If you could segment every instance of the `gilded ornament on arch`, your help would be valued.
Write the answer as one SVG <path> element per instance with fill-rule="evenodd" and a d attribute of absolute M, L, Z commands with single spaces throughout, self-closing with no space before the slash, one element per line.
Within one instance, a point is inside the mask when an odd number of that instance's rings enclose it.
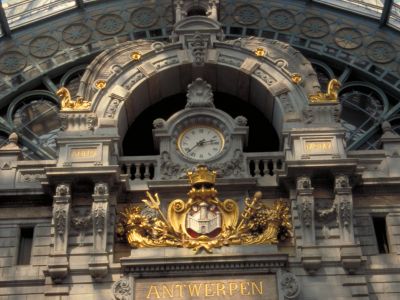
<path fill-rule="evenodd" d="M 200 165 L 192 172 L 188 172 L 188 178 L 191 186 L 187 200 L 176 199 L 169 203 L 166 215 L 161 208 L 161 201 L 157 193 L 153 195 L 147 191 L 147 197 L 141 201 L 145 205 L 132 205 L 123 212 L 121 221 L 118 225 L 117 232 L 119 236 L 125 238 L 133 248 L 161 247 L 180 247 L 193 249 L 196 253 L 202 249 L 211 252 L 215 248 L 232 245 L 274 244 L 291 236 L 291 226 L 289 207 L 285 202 L 280 200 L 275 202 L 272 207 L 267 207 L 261 200 L 262 196 L 261 192 L 256 192 L 252 198 L 245 199 L 245 208 L 241 213 L 236 200 L 228 199 L 221 201 L 217 198 L 217 192 L 215 188 L 216 172 L 209 170 L 206 166 Z"/>
<path fill-rule="evenodd" d="M 74 111 L 87 110 L 89 109 L 91 105 L 90 101 L 82 99 L 84 98 L 82 97 L 77 97 L 76 99 L 72 99 L 71 95 L 68 89 L 64 87 L 61 87 L 56 93 L 59 98 L 60 98 L 61 102 L 61 111 Z"/>
<path fill-rule="evenodd" d="M 107 84 L 108 83 L 104 80 L 100 79 L 101 80 L 97 80 L 94 84 L 96 88 L 96 89 L 101 90 L 105 88 Z"/>
<path fill-rule="evenodd" d="M 256 56 L 260 57 L 264 57 L 266 54 L 266 50 L 264 48 L 260 47 L 258 48 L 254 51 L 254 52 Z"/>
<path fill-rule="evenodd" d="M 326 93 L 322 92 L 318 92 L 317 94 L 309 95 L 308 97 L 310 105 L 311 104 L 328 104 L 330 103 L 335 104 L 339 103 L 338 96 L 338 92 L 341 86 L 341 84 L 337 79 L 333 79 L 329 81 L 329 82 Z"/>
<path fill-rule="evenodd" d="M 293 73 L 292 72 L 291 77 L 292 82 L 298 85 L 299 84 L 302 82 L 302 78 L 301 74 L 297 73 Z"/>
<path fill-rule="evenodd" d="M 133 61 L 139 61 L 141 59 L 142 55 L 139 51 L 133 51 L 130 56 Z"/>

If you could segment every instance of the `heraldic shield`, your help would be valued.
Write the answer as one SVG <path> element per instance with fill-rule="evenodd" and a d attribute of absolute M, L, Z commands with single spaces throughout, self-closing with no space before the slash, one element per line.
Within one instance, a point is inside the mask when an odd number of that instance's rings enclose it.
<path fill-rule="evenodd" d="M 256 192 L 252 198 L 248 198 L 244 200 L 245 207 L 241 214 L 237 202 L 231 199 L 220 201 L 217 197 L 218 192 L 215 188 L 216 172 L 209 170 L 205 165 L 199 165 L 194 172 L 188 172 L 188 177 L 191 187 L 186 201 L 179 199 L 174 200 L 168 205 L 167 217 L 160 208 L 160 200 L 157 194 L 153 195 L 147 192 L 147 198 L 141 201 L 146 205 L 134 205 L 126 209 L 118 226 L 118 235 L 126 239 L 133 248 L 156 247 L 165 247 L 169 246 L 190 248 L 197 252 L 202 248 L 211 253 L 213 248 L 231 245 L 250 244 L 268 244 L 277 243 L 279 239 L 285 239 L 291 236 L 291 226 L 289 209 L 285 202 L 280 200 L 275 202 L 271 209 L 261 202 L 262 192 Z"/>

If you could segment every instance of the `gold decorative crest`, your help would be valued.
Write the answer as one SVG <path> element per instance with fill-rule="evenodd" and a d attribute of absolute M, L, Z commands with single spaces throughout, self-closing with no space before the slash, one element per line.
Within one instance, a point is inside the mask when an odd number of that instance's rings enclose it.
<path fill-rule="evenodd" d="M 89 109 L 91 104 L 90 101 L 85 100 L 81 97 L 77 97 L 76 99 L 72 100 L 72 98 L 68 89 L 64 87 L 61 87 L 56 93 L 59 98 L 60 98 L 61 102 L 61 110 L 63 111 L 80 110 L 84 110 Z"/>
<path fill-rule="evenodd" d="M 238 205 L 236 201 L 229 199 L 221 201 L 217 198 L 217 191 L 214 186 L 216 173 L 209 170 L 204 166 L 198 166 L 196 171 L 187 173 L 192 187 L 188 194 L 189 198 L 185 201 L 180 199 L 173 200 L 168 206 L 166 217 L 160 207 L 161 202 L 156 192 L 154 196 L 147 191 L 147 198 L 142 200 L 144 205 L 132 205 L 123 212 L 121 221 L 118 225 L 118 235 L 127 239 L 128 243 L 134 248 L 157 247 L 180 247 L 189 248 L 197 252 L 202 248 L 211 253 L 213 248 L 232 245 L 267 244 L 278 243 L 279 239 L 283 240 L 291 236 L 291 226 L 289 209 L 286 203 L 282 201 L 276 201 L 270 208 L 261 202 L 262 192 L 256 192 L 253 197 L 245 200 L 245 209 L 240 213 Z"/>
<path fill-rule="evenodd" d="M 336 79 L 333 79 L 329 81 L 329 82 L 326 93 L 320 92 L 316 93 L 318 94 L 310 95 L 308 96 L 310 104 L 329 103 L 338 103 L 338 92 L 341 86 L 340 82 Z"/>

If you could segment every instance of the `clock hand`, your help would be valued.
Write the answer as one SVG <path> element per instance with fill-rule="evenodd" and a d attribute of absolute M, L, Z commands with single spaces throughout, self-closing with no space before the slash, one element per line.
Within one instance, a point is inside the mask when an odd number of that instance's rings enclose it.
<path fill-rule="evenodd" d="M 194 146 L 187 151 L 187 153 L 189 153 L 193 150 L 198 146 L 203 145 L 205 141 L 205 139 L 201 139 L 203 140 L 198 141 Z"/>

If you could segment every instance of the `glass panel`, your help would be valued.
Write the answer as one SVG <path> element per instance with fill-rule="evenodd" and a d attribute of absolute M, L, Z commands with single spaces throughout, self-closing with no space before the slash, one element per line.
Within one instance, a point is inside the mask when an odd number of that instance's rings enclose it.
<path fill-rule="evenodd" d="M 76 7 L 76 3 L 75 0 L 11 0 L 3 1 L 3 7 L 9 23 L 10 28 L 15 28 L 27 24 L 44 17 L 48 17 L 56 14 L 63 11 Z"/>
<path fill-rule="evenodd" d="M 60 122 L 58 116 L 58 109 L 56 105 L 49 101 L 45 100 L 34 100 L 27 103 L 22 103 L 15 112 L 13 117 L 13 121 L 19 132 L 36 144 L 52 153 L 56 147 L 55 139 L 60 127 Z"/>
<path fill-rule="evenodd" d="M 394 27 L 398 29 L 400 29 L 400 0 L 394 0 L 394 4 L 392 6 L 390 14 L 388 23 Z"/>
<path fill-rule="evenodd" d="M 347 145 L 350 145 L 361 138 L 362 138 L 369 128 L 379 121 L 383 113 L 384 107 L 378 94 L 374 91 L 364 87 L 351 87 L 342 91 L 339 97 L 343 108 L 341 119 L 341 123 L 346 130 L 346 137 Z M 376 148 L 375 143 L 371 142 L 358 147 L 362 149 Z"/>
<path fill-rule="evenodd" d="M 382 12 L 384 0 L 316 0 L 314 1 L 327 4 L 333 6 L 356 12 L 365 15 L 378 18 L 380 17 Z"/>

